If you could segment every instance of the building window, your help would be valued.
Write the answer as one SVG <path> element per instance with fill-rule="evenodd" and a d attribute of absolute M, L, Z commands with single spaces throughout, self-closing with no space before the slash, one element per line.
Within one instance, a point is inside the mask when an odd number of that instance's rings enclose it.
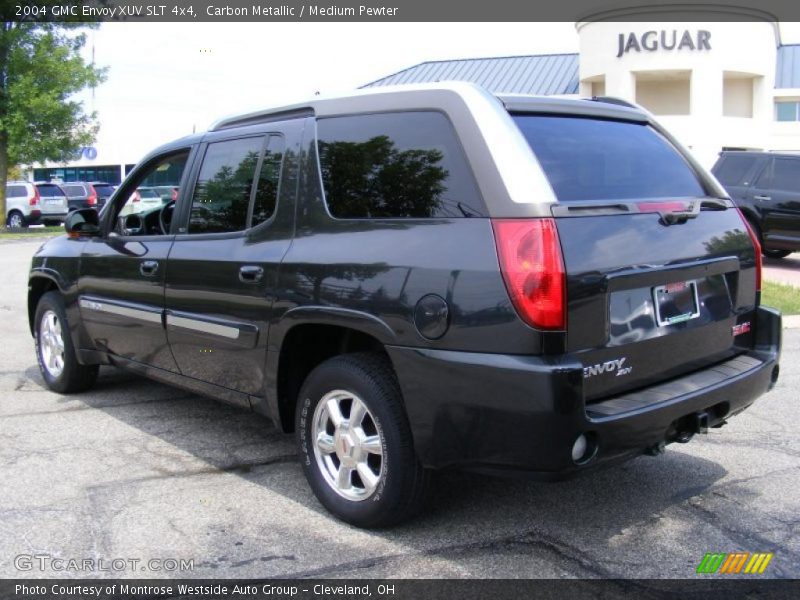
<path fill-rule="evenodd" d="M 775 105 L 776 107 L 776 121 L 800 121 L 800 102 L 796 101 L 776 101 Z"/>

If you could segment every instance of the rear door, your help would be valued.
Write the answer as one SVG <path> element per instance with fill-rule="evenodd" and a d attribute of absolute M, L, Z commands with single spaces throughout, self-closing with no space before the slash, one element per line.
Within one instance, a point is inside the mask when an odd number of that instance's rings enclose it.
<path fill-rule="evenodd" d="M 742 219 L 730 203 L 708 197 L 702 180 L 680 153 L 664 136 L 645 122 L 567 116 L 527 114 L 514 117 L 543 168 L 560 203 L 553 208 L 559 232 L 567 275 L 567 347 L 583 363 L 585 396 L 592 401 L 688 372 L 731 357 L 752 343 L 751 333 L 734 336 L 734 324 L 751 321 L 756 299 L 756 259 L 753 246 Z"/>
<path fill-rule="evenodd" d="M 754 208 L 760 213 L 762 233 L 765 244 L 770 249 L 784 249 L 794 250 L 800 247 L 800 157 L 771 156 L 751 190 L 749 198 Z"/>
<path fill-rule="evenodd" d="M 277 283 L 279 264 L 289 247 L 293 231 L 296 186 L 286 174 L 287 167 L 284 163 L 286 145 L 298 142 L 302 122 L 271 125 L 274 129 L 247 135 L 211 134 L 201 153 L 202 157 L 194 183 L 187 191 L 191 201 L 182 214 L 183 226 L 170 252 L 166 284 L 166 317 L 167 333 L 172 352 L 183 375 L 247 394 L 262 395 L 269 322 Z"/>

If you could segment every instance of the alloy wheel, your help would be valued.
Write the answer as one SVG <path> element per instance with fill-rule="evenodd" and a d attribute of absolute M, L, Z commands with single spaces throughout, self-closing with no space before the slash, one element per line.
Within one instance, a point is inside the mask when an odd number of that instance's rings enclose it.
<path fill-rule="evenodd" d="M 384 463 L 383 438 L 377 423 L 364 402 L 353 393 L 336 389 L 326 394 L 318 404 L 313 417 L 312 430 L 314 452 L 317 464 L 327 484 L 339 495 L 349 500 L 360 501 L 369 498 L 376 490 L 385 474 Z"/>

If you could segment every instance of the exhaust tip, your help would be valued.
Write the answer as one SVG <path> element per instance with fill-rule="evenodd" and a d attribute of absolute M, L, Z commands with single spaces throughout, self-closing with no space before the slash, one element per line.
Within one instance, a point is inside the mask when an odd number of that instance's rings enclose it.
<path fill-rule="evenodd" d="M 597 450 L 597 446 L 594 435 L 590 433 L 585 434 L 581 433 L 575 440 L 572 447 L 571 456 L 574 463 L 578 465 L 582 465 L 587 463 L 595 457 Z"/>

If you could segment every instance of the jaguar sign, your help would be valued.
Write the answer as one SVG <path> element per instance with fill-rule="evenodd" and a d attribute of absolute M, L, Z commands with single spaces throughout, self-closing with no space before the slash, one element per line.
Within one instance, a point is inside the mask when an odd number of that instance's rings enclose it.
<path fill-rule="evenodd" d="M 618 38 L 618 46 L 617 59 L 630 51 L 640 52 L 644 51 L 653 52 L 660 50 L 672 51 L 677 50 L 702 51 L 711 49 L 710 41 L 711 33 L 706 30 L 698 30 L 694 33 L 688 30 L 681 32 L 674 30 L 669 31 L 665 30 L 658 31 L 652 30 L 640 34 L 632 33 L 619 33 Z"/>

